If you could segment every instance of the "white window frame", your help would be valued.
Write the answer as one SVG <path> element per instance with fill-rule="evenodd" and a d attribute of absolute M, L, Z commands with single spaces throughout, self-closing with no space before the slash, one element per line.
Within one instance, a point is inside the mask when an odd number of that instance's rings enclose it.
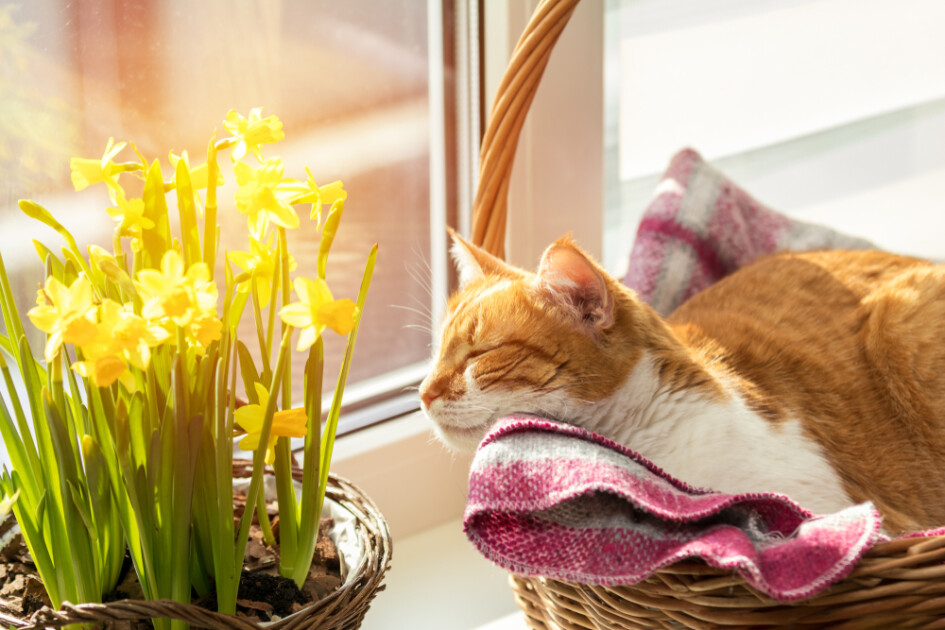
<path fill-rule="evenodd" d="M 603 2 L 581 2 L 555 47 L 521 137 L 510 187 L 507 253 L 511 263 L 534 269 L 545 246 L 568 231 L 591 254 L 600 257 L 603 237 Z M 331 470 L 363 488 L 385 515 L 395 539 L 409 536 L 460 517 L 464 511 L 470 457 L 451 454 L 433 435 L 429 421 L 418 411 L 338 439 Z M 489 106 L 510 54 L 539 1 L 484 2 L 483 25 L 475 24 L 475 0 L 457 0 L 456 14 L 467 20 L 464 33 L 474 39 L 480 26 L 484 34 L 484 93 Z M 461 158 L 460 182 L 470 182 L 460 194 L 474 192 L 478 162 Z M 431 217 L 432 256 L 442 252 L 443 213 Z M 439 3 L 430 0 L 430 33 L 438 33 Z M 431 200 L 441 194 L 438 165 L 431 169 Z M 479 137 L 474 115 L 459 131 L 469 137 Z M 434 310 L 445 306 L 445 295 L 434 289 Z M 469 231 L 461 200 L 459 218 L 461 231 Z M 431 125 L 441 125 L 443 119 L 431 112 Z M 436 42 L 431 41 L 431 59 L 438 60 Z M 470 46 L 469 38 L 459 37 L 460 46 Z M 458 101 L 469 102 L 468 91 Z M 442 133 L 431 133 L 431 138 L 442 138 Z"/>

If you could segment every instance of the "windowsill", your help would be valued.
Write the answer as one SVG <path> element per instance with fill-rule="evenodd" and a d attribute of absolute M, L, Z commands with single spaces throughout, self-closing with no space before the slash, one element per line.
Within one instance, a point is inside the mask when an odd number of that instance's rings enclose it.
<path fill-rule="evenodd" d="M 378 594 L 364 620 L 361 630 L 399 630 L 407 627 L 413 630 L 525 630 L 525 621 L 515 602 L 505 571 L 493 565 L 476 551 L 463 534 L 461 519 L 454 519 L 442 525 L 395 542 L 391 569 L 385 577 L 385 590 Z"/>
<path fill-rule="evenodd" d="M 522 630 L 525 626 L 507 582 L 507 573 L 484 558 L 465 537 L 462 526 L 471 457 L 453 455 L 433 436 L 429 421 L 419 411 L 338 439 L 335 447 L 331 471 L 350 480 L 375 501 L 390 526 L 394 543 L 391 569 L 385 577 L 385 590 L 378 594 L 361 627 L 365 630 L 390 630 L 402 628 L 417 630 L 448 628 L 458 630 Z"/>
<path fill-rule="evenodd" d="M 472 457 L 455 455 L 449 451 L 434 437 L 428 420 L 418 411 L 340 438 L 335 445 L 330 470 L 352 482 L 373 499 L 386 519 L 396 541 L 461 517 L 464 511 L 469 467 Z"/>

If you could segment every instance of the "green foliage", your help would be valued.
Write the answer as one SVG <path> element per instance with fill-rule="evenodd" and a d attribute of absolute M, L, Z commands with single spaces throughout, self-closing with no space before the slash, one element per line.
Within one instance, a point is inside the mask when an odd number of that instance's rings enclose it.
<path fill-rule="evenodd" d="M 61 258 L 43 243 L 34 244 L 46 267 L 46 283 L 28 316 L 47 336 L 44 363 L 36 359 L 27 341 L 0 256 L 0 303 L 7 335 L 0 335 L 0 363 L 6 395 L 0 389 L 0 431 L 13 466 L 0 474 L 1 508 L 12 508 L 53 602 L 96 602 L 113 589 L 127 548 L 146 597 L 189 602 L 192 588 L 201 594 L 215 587 L 220 610 L 232 614 L 251 520 L 260 495 L 264 463 L 274 463 L 281 511 L 281 572 L 301 585 L 311 565 L 343 391 L 375 261 L 376 246 L 370 251 L 358 300 L 334 300 L 324 279 L 328 253 L 341 217 L 345 194 L 339 181 L 319 190 L 310 173 L 305 183 L 283 177 L 280 159 L 263 160 L 260 146 L 283 138 L 279 119 L 253 110 L 247 119 L 231 111 L 223 125 L 235 135 L 210 142 L 207 164 L 191 168 L 185 155 L 175 159 L 172 181 L 165 181 L 158 160 L 121 163 L 113 161 L 128 144 L 110 141 L 102 159 L 72 159 L 76 189 L 103 182 L 117 207 L 108 211 L 117 222 L 112 252 L 92 246 L 87 255 L 49 211 L 32 201 L 19 202 L 24 213 L 56 230 L 66 242 Z M 229 149 L 238 174 L 235 206 L 249 217 L 250 253 L 235 253 L 226 261 L 222 305 L 213 276 L 217 253 L 218 153 Z M 322 232 L 316 279 L 296 278 L 297 303 L 290 296 L 292 261 L 285 235 L 298 203 L 320 205 L 322 197 L 333 202 Z M 326 326 L 347 337 L 346 351 L 326 424 L 322 428 L 323 333 Z M 242 435 L 240 445 L 253 451 L 253 471 L 246 511 L 235 524 L 232 497 L 234 436 Z M 309 353 L 303 376 L 304 400 L 292 407 L 290 357 L 294 329 L 301 329 L 297 350 Z M 261 370 L 235 331 L 248 305 L 255 323 Z M 292 483 L 290 437 L 304 435 L 302 492 L 299 498 Z M 141 199 L 129 199 L 119 180 L 124 176 L 144 179 Z M 174 190 L 178 221 L 170 221 L 167 197 Z M 183 623 L 155 619 L 155 628 L 181 628 Z M 261 162 L 258 170 L 241 161 L 250 155 Z M 237 407 L 239 391 L 246 391 L 250 403 Z M 201 205 L 206 216 L 202 231 L 198 221 Z M 231 261 L 244 270 L 234 275 Z"/>

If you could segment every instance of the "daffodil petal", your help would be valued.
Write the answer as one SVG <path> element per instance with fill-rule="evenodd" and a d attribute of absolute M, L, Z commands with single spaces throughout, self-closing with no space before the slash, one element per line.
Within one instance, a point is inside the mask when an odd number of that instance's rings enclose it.
<path fill-rule="evenodd" d="M 239 448 L 246 451 L 254 451 L 259 447 L 260 437 L 259 433 L 250 433 L 242 438 L 238 444 Z"/>
<path fill-rule="evenodd" d="M 308 326 L 301 330 L 296 350 L 300 352 L 307 350 L 318 339 L 318 332 L 314 326 Z"/>
<path fill-rule="evenodd" d="M 267 388 L 260 382 L 254 382 L 254 389 L 257 395 L 258 403 L 260 407 L 264 409 L 268 404 L 269 394 Z"/>
<path fill-rule="evenodd" d="M 47 306 L 37 306 L 28 311 L 27 315 L 35 327 L 40 330 L 48 333 L 52 332 L 59 318 L 58 313 L 54 308 Z"/>
<path fill-rule="evenodd" d="M 162 258 L 161 265 L 162 273 L 169 278 L 181 278 L 184 274 L 184 266 L 183 261 L 176 250 L 168 250 Z"/>
<path fill-rule="evenodd" d="M 275 202 L 266 209 L 272 222 L 281 227 L 292 229 L 298 228 L 300 224 L 299 218 L 292 207 L 284 202 Z"/>
<path fill-rule="evenodd" d="M 70 162 L 71 176 L 72 183 L 76 191 L 80 191 L 93 184 L 103 181 L 104 177 L 104 173 L 99 160 L 73 157 Z"/>
<path fill-rule="evenodd" d="M 302 302 L 294 302 L 283 307 L 279 312 L 280 317 L 285 324 L 298 328 L 302 328 L 311 325 L 312 321 L 310 309 Z"/>
<path fill-rule="evenodd" d="M 147 293 L 152 295 L 162 293 L 166 285 L 166 279 L 161 273 L 153 269 L 145 269 L 137 272 L 137 277 L 136 284 Z"/>
<path fill-rule="evenodd" d="M 57 356 L 62 344 L 62 335 L 61 331 L 56 331 L 48 337 L 44 350 L 44 357 L 47 363 L 51 363 Z"/>
<path fill-rule="evenodd" d="M 127 366 L 123 360 L 115 356 L 102 357 L 95 361 L 94 366 L 94 371 L 92 375 L 92 382 L 98 387 L 103 388 L 112 385 L 127 368 Z"/>
<path fill-rule="evenodd" d="M 263 420 L 263 409 L 258 405 L 246 405 L 235 410 L 234 415 L 234 419 L 241 428 L 251 434 L 258 434 L 261 428 Z"/>
<path fill-rule="evenodd" d="M 312 283 L 309 294 L 309 302 L 313 305 L 332 302 L 334 299 L 326 281 L 321 278 L 316 278 Z"/>
<path fill-rule="evenodd" d="M 354 302 L 348 299 L 342 299 L 329 303 L 325 304 L 319 307 L 318 314 L 319 323 L 324 325 L 341 335 L 347 335 L 355 325 L 355 315 L 357 308 Z"/>

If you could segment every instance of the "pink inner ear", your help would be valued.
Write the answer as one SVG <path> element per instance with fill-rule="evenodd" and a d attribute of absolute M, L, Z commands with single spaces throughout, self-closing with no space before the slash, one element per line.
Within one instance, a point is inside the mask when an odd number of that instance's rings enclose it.
<path fill-rule="evenodd" d="M 586 293 L 602 294 L 604 290 L 604 284 L 599 274 L 582 254 L 570 248 L 558 246 L 549 249 L 544 256 L 539 269 L 539 276 L 547 282 L 553 285 L 559 285 L 563 282 L 572 284 Z"/>
<path fill-rule="evenodd" d="M 582 321 L 589 322 L 596 328 L 608 328 L 613 322 L 613 301 L 610 296 L 605 282 L 600 273 L 581 252 L 565 245 L 554 245 L 546 251 L 539 268 L 538 281 L 557 295 L 566 299 L 568 303 L 578 310 Z"/>

